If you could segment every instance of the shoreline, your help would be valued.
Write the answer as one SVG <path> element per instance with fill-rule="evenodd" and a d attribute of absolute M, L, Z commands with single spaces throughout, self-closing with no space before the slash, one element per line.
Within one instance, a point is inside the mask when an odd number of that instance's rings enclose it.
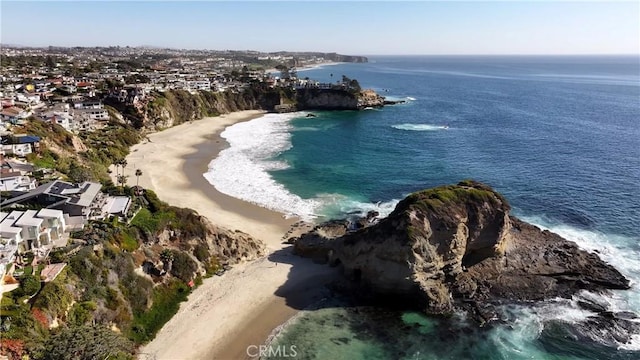
<path fill-rule="evenodd" d="M 337 65 L 344 64 L 344 62 L 336 62 L 330 61 L 332 62 L 325 62 L 312 64 L 308 64 L 301 67 L 296 67 L 296 72 L 306 71 L 320 68 L 326 66 L 332 66 Z M 280 73 L 280 70 L 279 70 L 275 68 L 271 68 L 269 69 L 265 69 L 265 73 Z"/>
<path fill-rule="evenodd" d="M 263 115 L 263 111 L 243 111 L 183 124 L 149 135 L 150 140 L 134 145 L 126 159 L 128 164 L 124 172 L 130 185 L 136 185 L 135 170 L 140 168 L 143 173 L 139 180 L 140 185 L 156 192 L 161 200 L 175 206 L 192 208 L 216 225 L 245 232 L 265 243 L 268 255 L 252 261 L 236 265 L 222 276 L 205 279 L 202 285 L 195 289 L 181 305 L 179 311 L 163 327 L 152 341 L 139 349 L 139 358 L 174 359 L 228 359 L 247 358 L 247 347 L 251 345 L 262 346 L 274 329 L 284 323 L 302 309 L 326 296 L 326 290 L 322 283 L 330 282 L 337 274 L 336 270 L 293 255 L 289 244 L 282 244 L 283 235 L 291 229 L 297 219 L 286 219 L 282 214 L 220 193 L 203 176 L 209 164 L 228 143 L 219 135 L 226 127 L 244 121 L 249 121 Z"/>

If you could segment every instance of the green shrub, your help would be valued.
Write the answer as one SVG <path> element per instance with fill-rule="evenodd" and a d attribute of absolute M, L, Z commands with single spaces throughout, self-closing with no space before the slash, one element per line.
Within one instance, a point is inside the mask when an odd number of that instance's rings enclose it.
<path fill-rule="evenodd" d="M 144 194 L 145 199 L 146 199 L 149 204 L 149 210 L 153 213 L 162 210 L 167 207 L 167 204 L 161 201 L 153 191 L 147 189 Z"/>
<path fill-rule="evenodd" d="M 198 268 L 196 263 L 189 255 L 182 251 L 174 250 L 173 253 L 173 260 L 170 274 L 180 279 L 185 282 L 188 282 L 192 280 L 197 269 Z"/>
<path fill-rule="evenodd" d="M 73 300 L 73 296 L 57 279 L 51 282 L 46 283 L 36 298 L 34 304 L 35 307 L 48 310 L 52 316 L 62 316 L 65 312 Z"/>
<path fill-rule="evenodd" d="M 15 290 L 19 296 L 31 296 L 35 294 L 39 289 L 40 291 L 41 284 L 40 280 L 35 276 L 30 274 L 28 275 L 25 273 L 20 280 L 19 289 Z"/>
<path fill-rule="evenodd" d="M 108 309 L 112 310 L 116 310 L 120 304 L 120 300 L 118 291 L 117 290 L 110 287 L 106 287 L 105 302 L 105 307 Z"/>
<path fill-rule="evenodd" d="M 139 276 L 132 272 L 121 278 L 120 285 L 120 289 L 130 305 L 133 314 L 146 311 L 148 306 L 153 287 L 152 283 L 149 279 Z"/>
<path fill-rule="evenodd" d="M 205 263 L 205 268 L 207 276 L 211 276 L 217 272 L 221 267 L 221 265 L 217 257 L 213 256 Z"/>
<path fill-rule="evenodd" d="M 73 306 L 69 312 L 67 317 L 67 321 L 70 325 L 74 325 L 79 326 L 88 322 L 93 318 L 93 311 L 95 311 L 97 307 L 96 303 L 92 301 L 86 301 L 77 303 Z"/>
<path fill-rule="evenodd" d="M 129 340 L 105 326 L 100 324 L 93 325 L 87 324 L 79 326 L 72 326 L 62 329 L 52 336 L 45 344 L 42 354 L 42 360 L 76 360 L 109 359 L 133 359 L 133 347 Z"/>
<path fill-rule="evenodd" d="M 182 236 L 188 238 L 195 237 L 203 239 L 208 235 L 208 230 L 202 218 L 194 210 L 186 208 L 180 208 L 171 206 L 169 209 L 173 215 L 174 220 L 171 225 L 175 230 L 179 230 Z"/>
<path fill-rule="evenodd" d="M 121 249 L 125 251 L 132 252 L 138 249 L 139 245 L 135 229 L 124 229 L 112 237 L 114 241 Z"/>
<path fill-rule="evenodd" d="M 205 243 L 198 243 L 195 247 L 193 251 L 194 256 L 201 262 L 206 262 L 206 260 L 208 260 L 210 256 L 209 249 L 208 245 Z"/>
<path fill-rule="evenodd" d="M 134 312 L 134 317 L 131 328 L 128 333 L 130 339 L 139 344 L 149 342 L 166 322 L 178 311 L 180 302 L 186 300 L 190 289 L 183 283 L 174 279 L 169 284 L 156 287 L 153 292 L 153 304 L 149 310 L 144 312 Z"/>

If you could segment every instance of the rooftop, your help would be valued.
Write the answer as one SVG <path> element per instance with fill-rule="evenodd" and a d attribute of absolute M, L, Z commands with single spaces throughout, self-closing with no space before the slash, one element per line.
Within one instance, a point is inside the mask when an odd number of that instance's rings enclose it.
<path fill-rule="evenodd" d="M 36 210 L 28 210 L 24 212 L 24 213 L 14 224 L 14 225 L 21 226 L 39 226 L 43 223 L 43 219 L 34 217 L 38 214 Z"/>
<path fill-rule="evenodd" d="M 117 196 L 113 197 L 110 197 L 107 202 L 104 206 L 102 210 L 107 213 L 112 214 L 125 213 L 128 208 L 130 202 L 130 198 L 126 196 Z"/>
<path fill-rule="evenodd" d="M 59 218 L 63 216 L 63 212 L 61 210 L 49 209 L 42 209 L 38 212 L 37 216 L 41 218 Z"/>

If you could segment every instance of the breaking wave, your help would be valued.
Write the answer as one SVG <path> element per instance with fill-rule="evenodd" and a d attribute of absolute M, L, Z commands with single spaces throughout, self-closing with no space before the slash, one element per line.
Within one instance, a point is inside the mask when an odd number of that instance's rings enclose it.
<path fill-rule="evenodd" d="M 449 127 L 445 125 L 440 125 L 420 124 L 416 124 L 404 123 L 406 124 L 392 125 L 392 127 L 399 130 L 414 131 L 436 131 L 445 130 L 449 129 Z"/>

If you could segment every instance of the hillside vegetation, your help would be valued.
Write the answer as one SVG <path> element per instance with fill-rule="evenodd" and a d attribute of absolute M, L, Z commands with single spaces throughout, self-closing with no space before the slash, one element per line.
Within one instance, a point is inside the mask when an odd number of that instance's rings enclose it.
<path fill-rule="evenodd" d="M 148 105 L 140 110 L 128 109 L 143 122 L 136 123 L 135 118 L 123 113 L 124 121 L 111 120 L 103 129 L 74 136 L 57 125 L 30 118 L 17 132 L 36 135 L 42 138 L 39 153 L 28 158 L 36 167 L 51 170 L 53 178 L 60 176 L 74 182 L 89 180 L 101 181 L 105 192 L 132 196 L 134 200 L 129 223 L 116 220 L 92 221 L 81 231 L 71 234 L 73 239 L 67 247 L 54 250 L 49 257 L 52 263 L 66 262 L 67 266 L 54 281 L 41 285 L 39 275 L 44 265 L 34 268 L 28 267 L 20 279 L 19 288 L 4 295 L 0 307 L 2 345 L 0 353 L 16 360 L 27 354 L 31 359 L 124 359 L 133 357 L 137 346 L 151 340 L 164 324 L 174 315 L 193 287 L 201 284 L 204 278 L 221 274 L 228 265 L 256 258 L 264 254 L 264 244 L 246 234 L 217 227 L 191 209 L 173 207 L 159 200 L 153 192 L 148 190 L 141 196 L 136 196 L 131 188 L 115 186 L 109 178 L 108 167 L 126 157 L 130 147 L 140 141 L 146 133 L 202 117 L 244 109 L 258 108 L 272 96 L 279 101 L 279 93 L 214 94 L 206 93 L 195 95 L 185 92 L 156 93 Z M 27 262 L 34 256 L 27 253 Z"/>

